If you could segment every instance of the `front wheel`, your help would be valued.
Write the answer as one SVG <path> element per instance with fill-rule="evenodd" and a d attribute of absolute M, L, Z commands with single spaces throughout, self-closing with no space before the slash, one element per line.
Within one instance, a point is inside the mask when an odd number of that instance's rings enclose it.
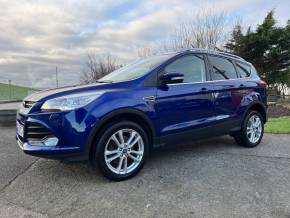
<path fill-rule="evenodd" d="M 145 162 L 149 150 L 148 137 L 146 133 L 141 126 L 133 122 L 127 121 L 120 121 L 122 122 L 109 124 L 98 141 L 96 145 L 95 162 L 102 173 L 106 177 L 112 180 L 118 181 L 128 179 L 137 174 L 142 168 Z"/>
<path fill-rule="evenodd" d="M 250 111 L 246 116 L 243 122 L 241 131 L 235 134 L 234 137 L 235 141 L 240 145 L 241 145 L 245 147 L 256 147 L 261 141 L 263 136 L 264 130 L 264 124 L 263 119 L 261 115 L 258 111 Z"/>

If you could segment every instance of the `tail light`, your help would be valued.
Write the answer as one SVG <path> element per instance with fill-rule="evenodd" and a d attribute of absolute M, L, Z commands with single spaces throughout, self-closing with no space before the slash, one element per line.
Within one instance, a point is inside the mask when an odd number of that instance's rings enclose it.
<path fill-rule="evenodd" d="M 261 80 L 259 80 L 258 83 L 259 86 L 263 88 L 267 88 L 267 83 L 265 81 Z"/>
<path fill-rule="evenodd" d="M 265 102 L 267 102 L 268 91 L 267 90 L 267 83 L 265 81 L 261 80 L 258 81 L 258 86 L 262 88 L 263 88 L 265 97 Z"/>

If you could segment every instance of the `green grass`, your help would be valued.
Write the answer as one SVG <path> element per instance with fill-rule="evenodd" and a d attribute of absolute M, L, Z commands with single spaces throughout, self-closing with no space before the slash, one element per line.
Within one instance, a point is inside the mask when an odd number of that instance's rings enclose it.
<path fill-rule="evenodd" d="M 290 132 L 290 116 L 286 116 L 288 117 L 273 118 L 269 118 L 269 119 L 265 126 L 265 132 L 269 133 L 282 134 L 289 134 Z"/>
<path fill-rule="evenodd" d="M 28 95 L 30 91 L 36 91 L 35 89 L 27 87 L 25 87 L 14 85 L 8 86 L 10 85 L 6 84 L 0 83 L 0 101 L 3 100 L 20 100 L 27 96 Z"/>

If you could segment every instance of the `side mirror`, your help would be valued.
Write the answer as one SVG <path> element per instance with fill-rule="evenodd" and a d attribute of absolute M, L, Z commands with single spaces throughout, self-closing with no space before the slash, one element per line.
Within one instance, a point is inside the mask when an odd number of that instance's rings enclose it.
<path fill-rule="evenodd" d="M 167 84 L 171 84 L 182 83 L 184 80 L 184 74 L 176 72 L 171 72 L 163 74 L 160 78 L 161 82 L 163 85 Z"/>

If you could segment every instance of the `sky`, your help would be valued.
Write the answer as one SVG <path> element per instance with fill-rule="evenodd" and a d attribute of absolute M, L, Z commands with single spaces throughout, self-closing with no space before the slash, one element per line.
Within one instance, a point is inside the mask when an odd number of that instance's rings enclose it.
<path fill-rule="evenodd" d="M 203 10 L 213 10 L 227 14 L 228 24 L 226 29 L 230 30 L 237 19 L 245 25 L 255 26 L 262 21 L 268 11 L 275 8 L 275 17 L 280 25 L 285 25 L 290 16 L 289 11 L 289 0 L 202 0 L 107 0 L 103 1 L 89 0 L 19 0 L 15 1 L 7 0 L 0 0 L 0 83 L 6 83 L 10 80 L 14 84 L 43 89 L 56 87 L 55 71 L 58 67 L 59 86 L 78 84 L 87 59 L 87 55 L 91 53 L 103 55 L 109 53 L 119 59 L 123 64 L 138 58 L 138 48 L 150 46 L 167 38 L 173 31 L 176 26 Z"/>

